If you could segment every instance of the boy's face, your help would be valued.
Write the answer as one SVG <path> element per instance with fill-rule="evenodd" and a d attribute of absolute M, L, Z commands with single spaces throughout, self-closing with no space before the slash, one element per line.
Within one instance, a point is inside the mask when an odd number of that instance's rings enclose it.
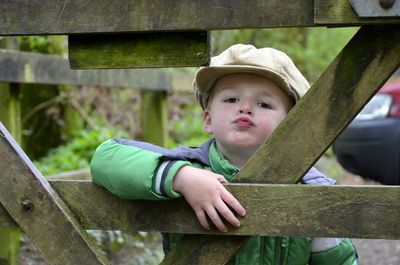
<path fill-rule="evenodd" d="M 251 156 L 265 141 L 269 137 L 279 124 L 285 117 L 292 105 L 289 96 L 273 82 L 263 76 L 251 74 L 231 74 L 218 80 L 214 87 L 212 98 L 207 108 L 204 112 L 204 127 L 207 132 L 215 136 L 218 148 L 223 154 L 239 152 L 244 155 Z"/>

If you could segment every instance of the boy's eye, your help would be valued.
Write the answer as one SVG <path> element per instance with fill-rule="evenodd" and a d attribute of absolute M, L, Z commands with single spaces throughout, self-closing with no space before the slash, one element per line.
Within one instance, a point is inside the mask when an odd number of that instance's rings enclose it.
<path fill-rule="evenodd" d="M 231 97 L 233 98 L 228 98 L 224 100 L 224 102 L 231 103 L 235 103 L 239 101 L 239 99 L 237 98 L 235 98 Z"/>
<path fill-rule="evenodd" d="M 270 109 L 272 107 L 267 103 L 263 102 L 259 102 L 258 105 L 259 107 L 267 109 Z"/>

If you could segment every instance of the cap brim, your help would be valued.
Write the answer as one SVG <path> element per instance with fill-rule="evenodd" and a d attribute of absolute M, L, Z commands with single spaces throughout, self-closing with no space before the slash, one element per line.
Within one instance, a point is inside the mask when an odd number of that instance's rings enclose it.
<path fill-rule="evenodd" d="M 200 94 L 204 95 L 209 93 L 209 91 L 218 79 L 222 77 L 230 74 L 245 73 L 255 74 L 259 75 L 264 76 L 269 79 L 275 83 L 289 95 L 293 97 L 297 102 L 297 95 L 293 93 L 293 92 L 289 85 L 285 80 L 283 76 L 278 73 L 268 69 L 254 66 L 245 66 L 235 65 L 229 66 L 212 66 L 206 67 L 199 69 L 196 75 L 195 79 L 197 88 Z"/>

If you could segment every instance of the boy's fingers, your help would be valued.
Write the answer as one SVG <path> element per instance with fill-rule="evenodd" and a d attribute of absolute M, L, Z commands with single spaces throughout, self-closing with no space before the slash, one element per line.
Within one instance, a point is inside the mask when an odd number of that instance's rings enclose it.
<path fill-rule="evenodd" d="M 216 203 L 216 208 L 221 215 L 232 225 L 236 227 L 238 227 L 240 226 L 240 222 L 235 216 L 232 212 L 223 201 L 218 201 L 220 202 Z"/>
<path fill-rule="evenodd" d="M 214 207 L 211 207 L 206 210 L 208 216 L 217 228 L 222 232 L 227 232 L 227 229 Z"/>
<path fill-rule="evenodd" d="M 224 202 L 228 205 L 233 208 L 233 210 L 241 216 L 245 216 L 246 212 L 244 208 L 239 202 L 229 191 L 224 188 L 224 190 L 221 194 L 221 196 Z"/>
<path fill-rule="evenodd" d="M 207 230 L 210 230 L 210 226 L 208 222 L 205 214 L 203 210 L 198 210 L 197 212 L 196 210 L 196 215 L 202 227 Z"/>
<path fill-rule="evenodd" d="M 228 182 L 225 178 L 225 177 L 221 175 L 217 175 L 217 180 L 221 183 L 228 183 Z"/>

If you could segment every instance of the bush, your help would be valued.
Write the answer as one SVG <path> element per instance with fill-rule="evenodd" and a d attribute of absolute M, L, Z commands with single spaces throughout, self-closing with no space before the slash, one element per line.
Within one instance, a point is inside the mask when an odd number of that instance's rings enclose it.
<path fill-rule="evenodd" d="M 107 129 L 102 129 L 97 131 L 93 130 L 81 130 L 74 139 L 56 148 L 49 151 L 47 155 L 34 162 L 36 166 L 43 175 L 49 175 L 74 170 L 85 168 L 88 168 L 93 154 L 98 145 L 108 139 L 118 137 L 127 137 L 127 134 L 121 131 L 114 131 Z"/>

